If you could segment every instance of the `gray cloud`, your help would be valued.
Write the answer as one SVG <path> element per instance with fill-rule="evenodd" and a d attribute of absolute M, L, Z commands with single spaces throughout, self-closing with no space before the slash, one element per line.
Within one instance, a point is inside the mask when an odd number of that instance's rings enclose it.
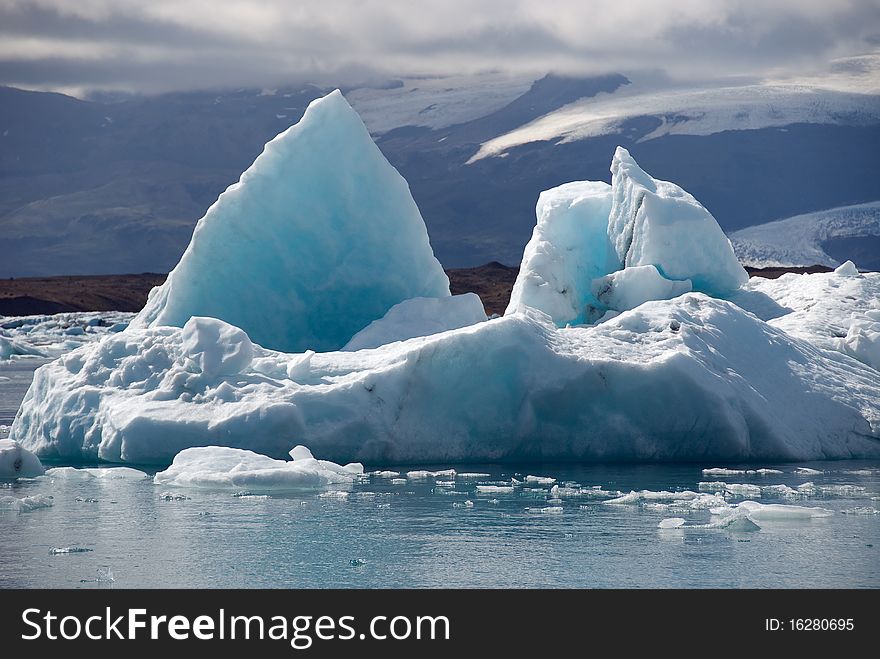
<path fill-rule="evenodd" d="M 874 50 L 880 31 L 880 0 L 678 0 L 674 3 L 640 0 L 617 3 L 576 0 L 501 0 L 421 2 L 390 0 L 229 0 L 221 3 L 208 0 L 86 0 L 0 0 L 0 84 L 50 88 L 115 88 L 152 92 L 186 88 L 264 86 L 300 80 L 385 72 L 392 75 L 435 74 L 493 69 L 540 74 L 549 70 L 575 74 L 662 68 L 675 77 L 778 74 L 816 67 L 834 57 Z"/>

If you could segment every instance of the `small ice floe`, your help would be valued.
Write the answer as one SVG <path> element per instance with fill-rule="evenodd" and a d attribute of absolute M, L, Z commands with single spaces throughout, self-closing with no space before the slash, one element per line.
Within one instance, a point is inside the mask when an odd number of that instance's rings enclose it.
<path fill-rule="evenodd" d="M 115 583 L 115 578 L 112 571 L 109 567 L 100 567 L 96 569 L 97 576 L 93 579 L 81 579 L 80 583 Z"/>
<path fill-rule="evenodd" d="M 468 480 L 473 480 L 483 478 L 488 478 L 492 475 L 488 473 L 476 472 L 461 472 L 463 473 L 458 473 L 456 477 L 459 479 Z"/>
<path fill-rule="evenodd" d="M 525 512 L 532 514 L 563 514 L 563 507 L 559 506 L 548 506 L 546 507 L 529 507 L 525 508 Z"/>
<path fill-rule="evenodd" d="M 99 501 L 98 499 L 89 497 L 90 498 L 76 497 L 75 501 L 77 502 L 86 503 L 98 503 Z"/>
<path fill-rule="evenodd" d="M 345 491 L 335 490 L 323 492 L 317 496 L 322 499 L 336 500 L 338 501 L 347 500 L 349 496 L 349 492 Z"/>
<path fill-rule="evenodd" d="M 255 494 L 249 491 L 240 491 L 232 494 L 233 497 L 242 500 L 256 500 L 260 501 L 267 500 L 271 497 L 268 495 L 261 495 Z"/>
<path fill-rule="evenodd" d="M 805 467 L 799 467 L 794 470 L 793 473 L 800 476 L 805 476 L 820 475 L 824 473 L 824 471 L 814 469 Z"/>
<path fill-rule="evenodd" d="M 377 478 L 386 479 L 392 479 L 400 477 L 400 472 L 394 471 L 384 470 L 376 471 L 370 472 L 370 476 Z"/>
<path fill-rule="evenodd" d="M 751 498 L 761 498 L 761 487 L 756 485 L 748 484 L 733 483 L 725 485 L 724 491 L 732 495 Z"/>
<path fill-rule="evenodd" d="M 604 504 L 616 505 L 637 504 L 643 501 L 683 501 L 697 498 L 700 494 L 690 491 L 682 491 L 678 492 L 641 490 L 643 491 L 632 491 L 615 498 L 604 501 Z"/>
<path fill-rule="evenodd" d="M 751 474 L 757 473 L 753 470 L 732 469 L 721 467 L 715 467 L 713 468 L 707 468 L 702 470 L 702 474 L 705 476 L 729 476 Z"/>
<path fill-rule="evenodd" d="M 872 507 L 861 506 L 847 509 L 840 511 L 844 514 L 853 515 L 868 515 L 868 516 L 880 514 L 880 510 Z"/>
<path fill-rule="evenodd" d="M 352 567 L 360 567 L 365 565 L 366 564 L 366 560 L 361 558 L 352 558 L 354 559 L 350 559 L 349 564 Z"/>
<path fill-rule="evenodd" d="M 805 494 L 798 489 L 792 488 L 784 484 L 779 484 L 773 485 L 762 486 L 762 493 L 767 496 L 783 498 L 796 498 L 803 497 Z"/>
<path fill-rule="evenodd" d="M 670 518 L 666 518 L 662 520 L 658 523 L 658 528 L 663 529 L 671 529 L 678 528 L 684 525 L 687 521 L 683 518 L 677 517 Z"/>
<path fill-rule="evenodd" d="M 4 496 L 0 497 L 0 508 L 8 508 L 16 511 L 20 513 L 27 512 L 50 507 L 54 505 L 53 497 L 45 495 L 37 495 L 27 496 L 20 498 L 12 496 Z"/>
<path fill-rule="evenodd" d="M 435 487 L 446 488 L 454 488 L 457 482 L 453 480 L 435 480 Z"/>
<path fill-rule="evenodd" d="M 0 480 L 23 478 L 33 478 L 44 474 L 44 468 L 36 455 L 21 446 L 16 440 L 8 439 L 0 439 Z"/>
<path fill-rule="evenodd" d="M 535 484 L 548 486 L 556 484 L 557 479 L 552 477 L 531 475 L 527 475 L 524 482 L 531 484 Z"/>
<path fill-rule="evenodd" d="M 407 485 L 408 481 L 404 478 L 395 478 L 391 479 L 391 484 L 396 486 L 400 486 Z"/>
<path fill-rule="evenodd" d="M 479 495 L 508 494 L 513 493 L 516 489 L 512 486 L 486 485 L 476 485 L 476 493 Z"/>
<path fill-rule="evenodd" d="M 179 493 L 169 492 L 164 492 L 159 495 L 160 500 L 169 501 L 183 501 L 190 500 L 190 497 Z"/>
<path fill-rule="evenodd" d="M 82 547 L 76 546 L 68 546 L 64 547 L 53 547 L 49 549 L 49 555 L 61 555 L 92 552 L 93 550 L 89 548 Z"/>
<path fill-rule="evenodd" d="M 719 481 L 704 481 L 698 483 L 698 490 L 703 491 L 717 492 L 721 492 L 725 491 L 726 487 L 726 483 Z"/>
<path fill-rule="evenodd" d="M 859 469 L 857 470 L 843 470 L 842 473 L 850 475 L 865 476 L 871 476 L 876 475 L 880 473 L 880 469 Z"/>
<path fill-rule="evenodd" d="M 761 468 L 754 471 L 756 474 L 764 476 L 769 475 L 778 475 L 783 473 L 783 471 L 775 469 L 765 468 Z"/>
<path fill-rule="evenodd" d="M 456 471 L 452 469 L 451 469 L 437 471 L 415 470 L 406 472 L 406 478 L 410 480 L 424 480 L 441 478 L 442 479 L 454 479 L 456 476 Z"/>
<path fill-rule="evenodd" d="M 121 480 L 130 480 L 135 481 L 149 479 L 149 475 L 142 471 L 128 467 L 118 467 L 92 468 L 57 467 L 46 470 L 45 477 L 57 480 L 81 480 L 85 481 L 98 480 L 102 481 Z"/>
<path fill-rule="evenodd" d="M 250 490 L 266 492 L 324 488 L 330 485 L 354 484 L 363 473 L 361 463 L 353 463 L 342 466 L 329 461 L 315 459 L 309 449 L 303 446 L 297 446 L 290 451 L 291 461 L 278 460 L 247 450 L 226 447 L 211 446 L 185 449 L 177 454 L 168 469 L 157 473 L 152 481 L 158 485 L 181 487 L 224 489 L 246 488 Z"/>
<path fill-rule="evenodd" d="M 733 506 L 714 508 L 710 510 L 711 514 L 723 519 L 734 517 L 746 516 L 753 520 L 762 521 L 801 521 L 832 516 L 832 511 L 818 507 L 808 507 L 785 504 L 763 504 L 752 501 L 744 501 Z"/>
<path fill-rule="evenodd" d="M 622 493 L 616 490 L 606 490 L 599 486 L 584 487 L 572 486 L 554 486 L 551 490 L 551 496 L 564 499 L 573 498 L 583 498 L 594 499 L 620 497 Z"/>

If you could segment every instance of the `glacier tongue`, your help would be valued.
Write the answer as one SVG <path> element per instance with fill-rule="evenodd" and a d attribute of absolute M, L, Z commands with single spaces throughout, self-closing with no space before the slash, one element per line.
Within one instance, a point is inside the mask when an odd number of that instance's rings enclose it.
<path fill-rule="evenodd" d="M 153 290 L 145 308 L 132 322 L 132 327 L 181 326 L 192 316 L 216 317 L 242 329 L 259 345 L 287 351 L 340 349 L 353 335 L 401 301 L 414 297 L 448 297 L 448 279 L 430 247 L 425 226 L 405 180 L 384 158 L 361 121 L 338 91 L 312 102 L 300 122 L 274 138 L 236 184 L 225 191 L 197 224 L 191 243 L 164 285 Z"/>

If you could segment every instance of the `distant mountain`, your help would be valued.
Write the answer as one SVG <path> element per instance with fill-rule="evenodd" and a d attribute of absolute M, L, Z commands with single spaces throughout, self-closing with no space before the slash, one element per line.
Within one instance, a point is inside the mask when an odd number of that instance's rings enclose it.
<path fill-rule="evenodd" d="M 676 181 L 705 204 L 727 231 L 820 209 L 876 200 L 880 168 L 880 96 L 849 93 L 793 96 L 731 109 L 731 91 L 703 90 L 697 109 L 680 93 L 670 116 L 656 114 L 663 105 L 644 100 L 672 92 L 647 90 L 619 74 L 578 78 L 549 75 L 535 81 L 496 74 L 442 78 L 405 78 L 384 84 L 343 90 L 365 121 L 383 152 L 408 180 L 428 227 L 435 253 L 446 267 L 465 267 L 494 260 L 516 265 L 535 223 L 534 207 L 539 191 L 573 180 L 609 180 L 608 161 L 619 143 L 660 178 Z M 264 143 L 299 119 L 310 101 L 330 90 L 312 84 L 281 89 L 175 93 L 152 97 L 105 96 L 87 102 L 58 94 L 0 88 L 0 277 L 166 271 L 176 263 L 198 218 L 259 154 Z M 546 139 L 509 140 L 577 112 L 592 130 L 575 134 L 565 131 Z M 583 118 L 595 107 L 618 107 L 618 114 L 597 124 Z M 506 138 L 504 149 L 487 152 Z M 805 111 L 797 98 L 814 107 Z"/>

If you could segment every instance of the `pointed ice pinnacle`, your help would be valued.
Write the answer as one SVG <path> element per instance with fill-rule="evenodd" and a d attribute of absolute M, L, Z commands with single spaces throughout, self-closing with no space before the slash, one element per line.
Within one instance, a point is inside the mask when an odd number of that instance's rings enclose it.
<path fill-rule="evenodd" d="M 238 183 L 225 190 L 197 224 L 190 244 L 164 285 L 153 290 L 144 310 L 132 321 L 132 327 L 181 326 L 192 316 L 213 316 L 245 330 L 253 341 L 265 347 L 291 352 L 338 349 L 362 328 L 385 314 L 393 305 L 413 297 L 448 297 L 448 279 L 430 247 L 426 228 L 405 180 L 383 156 L 359 118 L 338 90 L 311 103 L 300 122 L 273 138 Z"/>

